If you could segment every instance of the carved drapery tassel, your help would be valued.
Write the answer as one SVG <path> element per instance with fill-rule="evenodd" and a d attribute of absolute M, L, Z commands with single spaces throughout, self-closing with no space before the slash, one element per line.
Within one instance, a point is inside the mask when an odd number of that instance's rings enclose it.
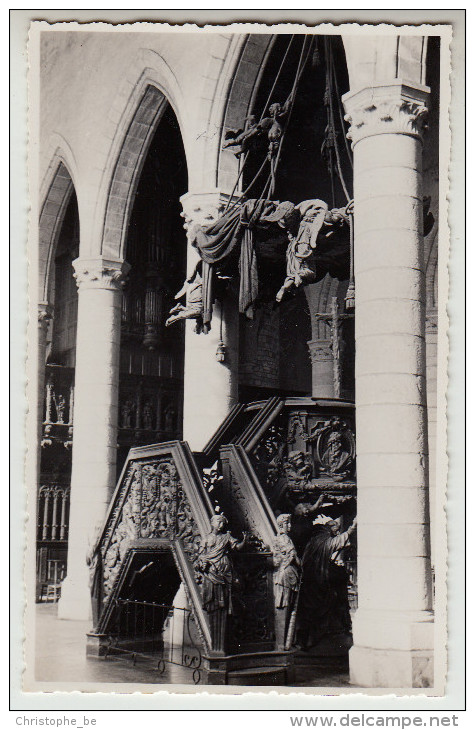
<path fill-rule="evenodd" d="M 216 360 L 219 362 L 224 362 L 226 358 L 226 347 L 223 341 L 221 339 L 217 346 L 216 355 Z"/>
<path fill-rule="evenodd" d="M 352 209 L 348 211 L 349 215 L 350 237 L 350 278 L 345 300 L 345 309 L 355 309 L 355 293 L 354 270 L 354 227 L 353 212 Z"/>

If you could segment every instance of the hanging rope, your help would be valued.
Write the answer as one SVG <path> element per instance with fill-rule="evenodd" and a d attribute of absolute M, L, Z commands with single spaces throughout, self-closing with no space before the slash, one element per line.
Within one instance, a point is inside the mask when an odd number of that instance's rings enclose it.
<path fill-rule="evenodd" d="M 345 296 L 345 309 L 353 309 L 355 306 L 355 292 L 354 269 L 354 228 L 353 207 L 352 203 L 347 206 L 347 212 L 349 216 L 350 238 L 350 273 L 349 282 L 346 295 Z"/>
<path fill-rule="evenodd" d="M 305 36 L 300 55 L 296 74 L 290 96 L 288 98 L 290 101 L 290 106 L 285 120 L 285 124 L 279 144 L 278 150 L 273 164 L 271 159 L 271 175 L 272 181 L 268 196 L 272 198 L 275 191 L 276 172 L 279 163 L 283 143 L 293 110 L 298 86 L 309 57 L 313 42 L 313 38 L 311 37 Z M 309 40 L 306 54 L 304 59 L 305 48 Z"/>
<path fill-rule="evenodd" d="M 336 169 L 341 186 L 348 203 L 351 199 L 342 172 L 341 162 L 335 122 L 334 109 L 333 67 L 332 66 L 333 60 L 329 38 L 325 38 L 326 83 L 325 96 L 324 102 L 327 107 L 327 121 L 328 119 L 326 144 L 324 143 L 328 150 L 333 149 L 335 154 Z"/>
<path fill-rule="evenodd" d="M 220 319 L 219 338 L 219 342 L 217 346 L 216 354 L 216 358 L 217 362 L 224 362 L 226 358 L 226 347 L 223 338 L 223 313 L 224 303 L 222 298 L 218 301 L 220 301 Z"/>
<path fill-rule="evenodd" d="M 266 101 L 263 107 L 259 120 L 260 123 L 264 117 L 265 112 L 269 105 L 271 99 L 276 87 L 293 41 L 296 35 L 292 35 L 289 42 L 285 53 L 283 57 L 276 76 Z M 233 197 L 243 173 L 245 165 L 249 155 L 249 151 L 247 151 L 241 165 L 240 161 L 240 169 L 231 194 L 228 199 L 224 212 L 224 215 L 230 206 Z M 257 178 L 254 178 L 252 182 L 233 205 L 233 209 L 241 202 L 243 197 Z"/>
<path fill-rule="evenodd" d="M 343 109 L 339 88 L 337 77 L 336 70 L 333 53 L 330 45 L 330 55 L 337 102 L 338 109 L 341 128 L 343 138 L 348 159 L 353 170 L 353 159 L 347 136 L 347 131 L 344 120 Z"/>
<path fill-rule="evenodd" d="M 264 117 L 265 112 L 268 107 L 275 89 L 283 67 L 286 59 L 290 50 L 290 48 L 295 37 L 295 35 L 292 35 L 276 76 L 272 87 L 270 91 L 265 104 L 263 107 L 261 115 L 259 121 L 261 121 Z"/>

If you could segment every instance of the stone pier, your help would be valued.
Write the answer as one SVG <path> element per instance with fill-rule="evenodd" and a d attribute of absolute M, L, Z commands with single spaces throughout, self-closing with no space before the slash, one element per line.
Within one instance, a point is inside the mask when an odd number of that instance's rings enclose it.
<path fill-rule="evenodd" d="M 101 526 L 116 482 L 119 362 L 122 284 L 129 267 L 125 261 L 97 258 L 77 258 L 73 263 L 79 292 L 75 382 L 74 430 L 72 461 L 70 518 L 68 549 L 68 572 L 62 588 L 58 611 L 59 618 L 86 620 L 91 617 L 89 583 L 89 576 L 86 559 Z"/>
<path fill-rule="evenodd" d="M 207 334 L 196 334 L 194 321 L 186 321 L 183 438 L 189 443 L 191 450 L 201 450 L 238 400 L 239 330 L 239 317 L 237 303 L 233 296 L 227 296 L 223 308 L 219 302 L 215 302 L 211 331 Z M 216 190 L 208 193 L 188 193 L 181 198 L 186 229 L 190 240 L 193 229 L 198 225 L 207 225 L 215 221 L 224 210 L 228 197 Z M 199 258 L 196 249 L 188 245 L 187 270 L 189 277 Z M 219 362 L 216 355 L 221 339 L 224 346 L 224 360 Z"/>
<path fill-rule="evenodd" d="M 423 249 L 422 245 L 421 138 L 429 88 L 395 81 L 350 92 L 343 97 L 354 151 L 356 329 L 356 415 L 358 487 L 358 582 L 359 606 L 353 621 L 354 646 L 350 651 L 350 674 L 353 685 L 373 687 L 430 687 L 433 683 L 433 628 L 429 524 Z"/>

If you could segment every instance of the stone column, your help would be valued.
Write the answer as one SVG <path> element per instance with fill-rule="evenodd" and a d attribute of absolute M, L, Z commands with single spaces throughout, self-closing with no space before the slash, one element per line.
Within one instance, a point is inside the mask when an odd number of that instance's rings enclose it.
<path fill-rule="evenodd" d="M 355 313 L 357 454 L 358 476 L 358 582 L 359 606 L 353 621 L 354 645 L 350 651 L 350 677 L 355 685 L 377 687 L 425 687 L 433 684 L 433 617 L 431 611 L 431 592 L 428 488 L 423 256 L 422 246 L 421 135 L 429 88 L 394 81 L 347 94 L 343 97 L 354 151 L 356 309 Z"/>
<path fill-rule="evenodd" d="M 47 303 L 40 303 L 38 306 L 38 359 L 37 382 L 37 442 L 38 446 L 37 451 L 37 475 L 38 481 L 40 476 L 41 462 L 41 445 L 43 425 L 43 416 L 45 396 L 45 374 L 46 358 L 47 336 L 48 329 L 52 316 L 52 308 Z"/>
<path fill-rule="evenodd" d="M 332 345 L 331 338 L 319 338 L 307 342 L 312 366 L 312 396 L 320 398 L 334 398 L 334 369 Z"/>
<path fill-rule="evenodd" d="M 429 468 L 430 522 L 434 525 L 435 515 L 436 476 L 437 472 L 436 465 L 437 453 L 436 449 L 437 439 L 437 357 L 438 335 L 438 314 L 436 309 L 426 309 L 426 370 L 427 392 L 428 436 Z M 431 532 L 431 538 L 432 554 L 434 551 L 434 536 Z"/>
<path fill-rule="evenodd" d="M 91 616 L 88 571 L 86 557 L 102 524 L 116 480 L 116 463 L 118 412 L 118 395 L 122 283 L 130 266 L 123 261 L 98 258 L 79 258 L 73 262 L 79 293 L 76 356 L 74 420 L 67 577 L 63 583 L 58 612 L 59 618 L 88 620 Z"/>
<path fill-rule="evenodd" d="M 239 331 L 239 318 L 237 301 L 231 295 L 226 297 L 223 313 L 219 304 L 215 302 L 211 332 L 207 334 L 195 334 L 195 321 L 186 321 L 184 389 L 183 439 L 189 442 L 191 450 L 201 450 L 228 414 L 231 409 L 238 401 Z M 216 190 L 208 193 L 186 193 L 181 199 L 186 228 L 190 239 L 193 230 L 196 226 L 209 224 L 216 220 L 224 210 L 228 197 Z M 192 272 L 199 258 L 196 249 L 189 245 L 187 266 L 188 276 Z M 218 361 L 216 355 L 221 338 L 221 334 L 225 349 L 224 361 Z"/>

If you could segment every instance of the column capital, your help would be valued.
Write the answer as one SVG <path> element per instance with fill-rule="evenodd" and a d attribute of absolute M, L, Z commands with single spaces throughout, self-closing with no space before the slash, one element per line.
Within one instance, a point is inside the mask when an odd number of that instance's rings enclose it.
<path fill-rule="evenodd" d="M 192 231 L 196 226 L 209 225 L 216 221 L 223 212 L 228 202 L 230 196 L 222 192 L 218 189 L 202 192 L 189 192 L 180 197 L 183 211 L 181 215 L 184 219 L 184 226 L 189 237 Z M 237 200 L 237 196 L 233 196 L 233 202 Z"/>
<path fill-rule="evenodd" d="M 325 338 L 319 338 L 307 342 L 311 361 L 313 363 L 318 362 L 329 361 L 333 359 L 332 340 Z"/>
<path fill-rule="evenodd" d="M 420 139 L 425 128 L 428 109 L 426 105 L 430 92 L 429 87 L 420 85 L 410 84 L 397 80 L 349 92 L 342 97 L 345 110 L 345 120 L 351 124 L 347 136 L 352 142 L 353 148 L 361 139 L 381 134 L 402 134 L 412 136 Z"/>
<path fill-rule="evenodd" d="M 53 312 L 53 307 L 46 303 L 38 303 L 38 322 L 39 326 L 48 327 L 49 322 L 52 318 Z"/>
<path fill-rule="evenodd" d="M 81 257 L 74 260 L 73 265 L 75 271 L 74 275 L 78 288 L 83 289 L 103 289 L 116 290 L 120 291 L 125 283 L 127 275 L 130 269 L 130 265 L 125 261 L 121 259 L 110 259 L 100 256 L 92 258 L 85 258 Z"/>

